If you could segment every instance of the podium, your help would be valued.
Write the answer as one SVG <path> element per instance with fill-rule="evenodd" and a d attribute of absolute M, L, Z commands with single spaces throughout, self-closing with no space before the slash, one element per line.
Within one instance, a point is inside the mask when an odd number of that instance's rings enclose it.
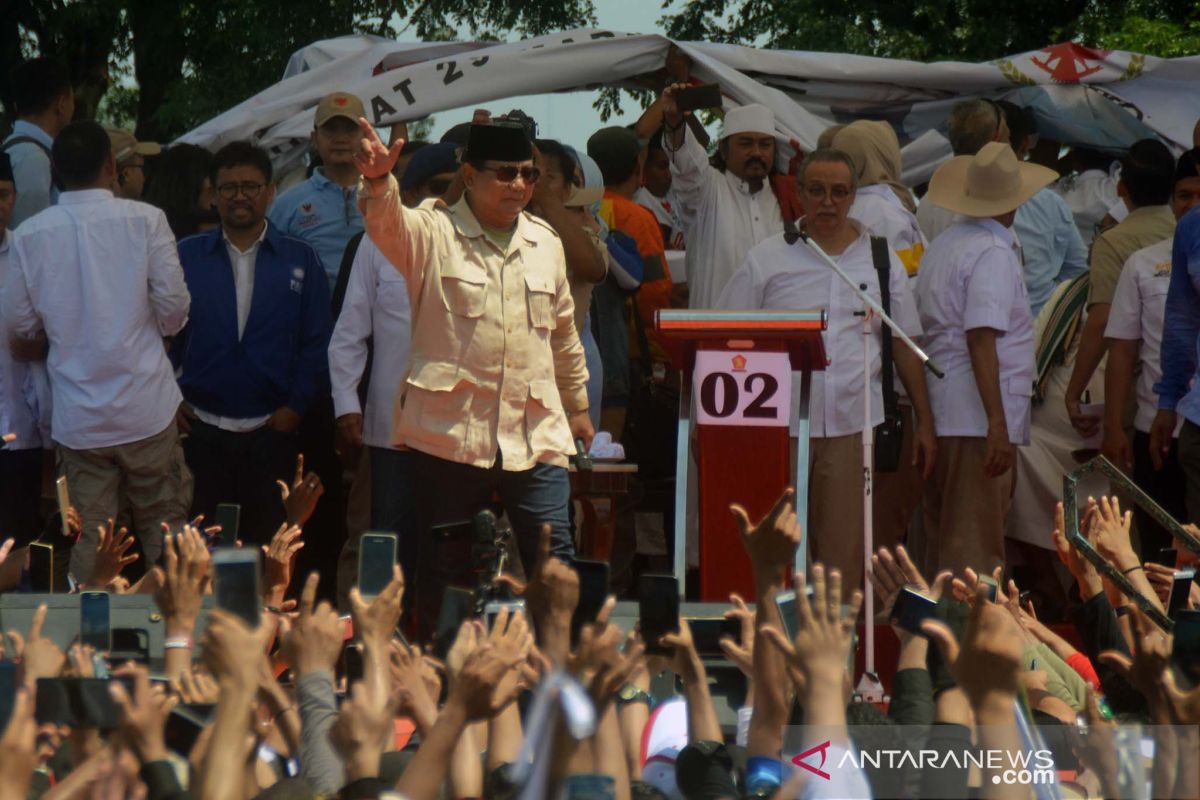
<path fill-rule="evenodd" d="M 695 426 L 699 536 L 699 600 L 725 602 L 734 590 L 749 600 L 754 596 L 752 573 L 729 504 L 742 503 L 753 520 L 768 512 L 788 483 L 790 452 L 789 422 L 792 408 L 798 408 L 799 429 L 791 484 L 796 487 L 796 511 L 803 530 L 794 570 L 803 574 L 807 555 L 807 532 L 809 449 L 809 397 L 812 371 L 825 370 L 826 360 L 821 333 L 827 326 L 825 309 L 802 311 L 658 310 L 654 327 L 665 344 L 674 368 L 682 372 L 676 462 L 674 538 L 674 570 L 682 597 L 686 595 L 686 533 L 689 502 L 689 447 Z M 792 397 L 791 372 L 800 372 L 799 397 Z"/>

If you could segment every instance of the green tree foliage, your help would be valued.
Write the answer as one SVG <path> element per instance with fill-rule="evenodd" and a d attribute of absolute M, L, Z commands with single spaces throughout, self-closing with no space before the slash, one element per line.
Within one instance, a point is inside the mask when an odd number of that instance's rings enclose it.
<path fill-rule="evenodd" d="M 465 30 L 472 38 L 495 39 L 514 34 L 529 36 L 596 22 L 591 0 L 375 0 L 62 0 L 4 0 L 0 23 L 0 99 L 11 119 L 9 75 L 21 58 L 48 54 L 66 61 L 75 81 L 79 117 L 92 117 L 100 110 L 108 119 L 135 125 L 139 137 L 166 141 L 279 80 L 290 53 L 314 41 L 358 32 L 392 36 L 408 30 L 425 40 L 446 40 Z"/>

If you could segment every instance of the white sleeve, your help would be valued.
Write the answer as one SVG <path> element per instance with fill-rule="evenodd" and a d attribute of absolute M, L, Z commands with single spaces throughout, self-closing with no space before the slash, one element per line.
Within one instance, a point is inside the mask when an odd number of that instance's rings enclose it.
<path fill-rule="evenodd" d="M 890 282 L 891 316 L 905 334 L 911 337 L 920 336 L 923 332 L 915 297 L 906 268 L 894 251 L 889 250 L 890 262 L 889 280 Z"/>
<path fill-rule="evenodd" d="M 177 244 L 163 212 L 157 209 L 153 209 L 148 226 L 148 257 L 147 276 L 150 305 L 157 321 L 160 333 L 164 336 L 174 336 L 187 324 L 190 307 L 190 296 L 179 259 Z"/>
<path fill-rule="evenodd" d="M 342 307 L 328 346 L 328 358 L 335 417 L 363 412 L 357 391 L 366 367 L 368 349 L 366 340 L 371 336 L 373 325 L 373 310 L 378 269 L 378 260 L 383 257 L 365 234 L 360 242 L 352 263 Z"/>
<path fill-rule="evenodd" d="M 11 247 L 9 270 L 3 289 L 2 312 L 6 333 L 6 340 L 13 337 L 27 338 L 34 336 L 43 330 L 43 324 L 33 304 L 28 285 L 24 264 L 23 250 L 19 238 L 10 232 L 9 236 L 15 237 Z M 0 346 L 6 346 L 7 342 Z"/>
<path fill-rule="evenodd" d="M 1141 315 L 1141 300 L 1136 267 L 1127 262 L 1122 270 L 1115 290 L 1104 335 L 1107 338 L 1138 341 L 1142 336 Z"/>
<path fill-rule="evenodd" d="M 758 272 L 756 259 L 752 251 L 730 279 L 715 304 L 715 308 L 721 309 L 744 310 L 757 310 L 763 308 L 761 286 L 758 286 Z"/>
<path fill-rule="evenodd" d="M 685 123 L 683 142 L 678 150 L 672 150 L 668 143 L 664 143 L 664 150 L 669 158 L 672 176 L 672 189 L 680 203 L 694 213 L 698 207 L 705 188 L 717 172 L 709 162 L 707 153 Z"/>

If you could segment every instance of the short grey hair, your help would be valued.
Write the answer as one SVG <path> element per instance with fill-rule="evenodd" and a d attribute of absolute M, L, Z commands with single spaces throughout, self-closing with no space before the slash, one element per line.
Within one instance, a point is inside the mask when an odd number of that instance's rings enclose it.
<path fill-rule="evenodd" d="M 995 138 L 1001 122 L 1001 112 L 998 105 L 986 99 L 973 99 L 957 103 L 953 108 L 949 117 L 948 136 L 954 155 L 974 155 L 986 144 Z"/>
<path fill-rule="evenodd" d="M 803 181 L 810 165 L 816 163 L 842 163 L 847 167 L 851 181 L 851 188 L 856 191 L 858 187 L 858 179 L 856 167 L 850 156 L 842 150 L 830 147 L 824 147 L 807 154 L 801 163 L 797 175 L 797 182 Z"/>

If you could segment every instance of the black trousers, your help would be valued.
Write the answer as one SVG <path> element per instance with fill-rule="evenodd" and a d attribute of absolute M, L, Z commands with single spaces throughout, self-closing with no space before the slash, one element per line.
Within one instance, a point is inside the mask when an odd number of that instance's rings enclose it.
<path fill-rule="evenodd" d="M 1136 430 L 1132 444 L 1134 462 L 1133 475 L 1134 482 L 1154 499 L 1161 507 L 1177 520 L 1183 523 L 1191 522 L 1187 513 L 1185 476 L 1179 461 L 1179 441 L 1173 441 L 1161 471 L 1155 471 L 1149 452 L 1150 435 Z M 1161 548 L 1178 547 L 1168 532 L 1151 517 L 1139 508 L 1133 509 L 1141 544 L 1141 553 L 1143 560 L 1152 559 Z"/>
<path fill-rule="evenodd" d="M 193 420 L 190 432 L 184 440 L 184 453 L 195 482 L 191 515 L 203 514 L 210 524 L 214 519 L 216 506 L 225 502 L 241 505 L 239 539 L 244 543 L 267 544 L 286 516 L 277 480 L 282 480 L 291 485 L 297 451 L 297 437 L 293 434 L 281 434 L 266 426 L 244 433 L 226 431 L 198 420 Z"/>
<path fill-rule="evenodd" d="M 38 538 L 42 531 L 43 523 L 40 511 L 42 476 L 43 449 L 38 448 L 16 450 L 0 450 L 0 543 L 7 538 L 15 538 L 15 547 L 21 547 Z"/>

